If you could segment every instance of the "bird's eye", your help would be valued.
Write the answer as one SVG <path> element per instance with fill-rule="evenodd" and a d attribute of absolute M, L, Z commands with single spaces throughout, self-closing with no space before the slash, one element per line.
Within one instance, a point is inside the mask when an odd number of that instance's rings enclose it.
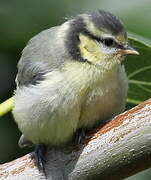
<path fill-rule="evenodd" d="M 103 44 L 107 46 L 108 47 L 110 47 L 114 45 L 114 40 L 111 38 L 106 38 L 103 40 Z"/>

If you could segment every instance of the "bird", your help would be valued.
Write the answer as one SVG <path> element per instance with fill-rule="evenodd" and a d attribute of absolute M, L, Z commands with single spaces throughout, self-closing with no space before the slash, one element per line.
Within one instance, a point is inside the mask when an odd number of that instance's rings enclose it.
<path fill-rule="evenodd" d="M 62 24 L 45 30 L 34 36 L 23 50 L 21 57 L 18 63 L 18 72 L 16 78 L 16 89 L 14 93 L 14 105 L 12 113 L 20 131 L 22 134 L 18 145 L 22 147 L 33 145 L 41 145 L 56 147 L 60 147 L 64 146 L 71 141 L 75 134 L 80 129 L 89 129 L 106 120 L 111 118 L 125 110 L 128 87 L 128 81 L 124 66 L 124 60 L 126 55 L 139 55 L 138 51 L 131 47 L 128 41 L 126 29 L 120 20 L 116 16 L 109 12 L 103 10 L 99 10 L 95 12 L 80 14 L 68 20 Z M 39 150 L 37 154 L 41 163 L 43 161 Z"/>

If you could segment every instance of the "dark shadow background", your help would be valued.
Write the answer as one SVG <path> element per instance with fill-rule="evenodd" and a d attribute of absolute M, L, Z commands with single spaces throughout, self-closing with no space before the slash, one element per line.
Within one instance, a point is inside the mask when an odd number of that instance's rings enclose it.
<path fill-rule="evenodd" d="M 15 78 L 17 70 L 16 66 L 21 54 L 22 49 L 24 48 L 28 40 L 36 34 L 43 30 L 51 27 L 52 26 L 58 25 L 65 21 L 65 17 L 71 17 L 79 13 L 100 9 L 104 9 L 112 12 L 118 16 L 124 23 L 128 30 L 139 34 L 143 36 L 151 39 L 151 0 L 129 0 L 125 1 L 117 0 L 112 1 L 108 0 L 83 0 L 85 1 L 77 0 L 76 1 L 70 0 L 61 0 L 63 1 L 55 0 L 0 0 L 0 102 L 2 102 L 8 98 L 11 97 L 15 88 Z M 14 122 L 11 114 L 8 114 L 0 119 L 0 164 L 14 159 L 24 154 L 30 150 L 25 150 L 19 149 L 17 144 L 20 134 L 15 123 Z M 151 175 L 151 171 L 148 171 L 148 174 L 145 173 L 141 175 L 141 180 L 146 179 L 144 180 L 150 179 Z M 139 176 L 132 178 L 139 180 Z"/>

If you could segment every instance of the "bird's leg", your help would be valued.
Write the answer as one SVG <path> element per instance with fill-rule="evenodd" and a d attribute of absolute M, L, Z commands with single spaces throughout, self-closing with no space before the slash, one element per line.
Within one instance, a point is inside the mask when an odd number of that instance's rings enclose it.
<path fill-rule="evenodd" d="M 40 172 L 43 172 L 45 175 L 45 165 L 46 159 L 45 158 L 47 147 L 47 146 L 43 144 L 38 144 L 40 145 L 36 145 L 36 148 L 34 154 L 35 154 L 35 158 L 37 166 Z"/>
<path fill-rule="evenodd" d="M 85 128 L 81 128 L 77 130 L 75 134 L 75 143 L 78 144 L 79 144 L 85 139 L 86 135 L 86 129 Z"/>

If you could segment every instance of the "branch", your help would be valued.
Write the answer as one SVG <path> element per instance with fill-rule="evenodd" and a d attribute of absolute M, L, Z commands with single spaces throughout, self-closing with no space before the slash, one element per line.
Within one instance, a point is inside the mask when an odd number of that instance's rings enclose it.
<path fill-rule="evenodd" d="M 63 148 L 52 148 L 48 150 L 47 157 L 46 169 L 47 179 L 52 180 L 95 180 L 99 179 L 108 180 L 120 180 L 130 176 L 138 172 L 151 167 L 151 99 L 143 103 L 130 110 L 123 113 L 117 116 L 103 126 L 96 129 L 88 133 L 86 138 L 84 142 L 76 147 L 71 145 L 67 147 Z M 11 162 L 0 165 L 0 175 L 1 179 L 22 180 L 26 179 L 31 180 L 37 180 L 46 179 L 43 175 L 39 173 L 34 163 L 32 153 Z"/>
<path fill-rule="evenodd" d="M 12 97 L 8 99 L 4 102 L 0 104 L 0 117 L 4 115 L 10 111 L 12 110 L 14 101 L 14 97 Z"/>

